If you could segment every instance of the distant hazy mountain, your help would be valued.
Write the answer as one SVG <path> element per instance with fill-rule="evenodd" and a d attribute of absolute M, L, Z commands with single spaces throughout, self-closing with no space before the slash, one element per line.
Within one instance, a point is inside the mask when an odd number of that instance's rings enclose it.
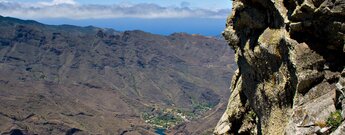
<path fill-rule="evenodd" d="M 224 40 L 196 35 L 178 33 L 167 36 L 154 35 L 140 31 L 130 31 L 120 32 L 109 29 L 104 29 L 92 27 L 79 27 L 66 25 L 56 26 L 45 25 L 32 21 L 26 21 L 12 18 L 0 17 L 0 133 L 8 134 L 15 132 L 21 132 L 25 134 L 72 134 L 76 133 L 93 134 L 153 134 L 156 127 L 169 128 L 167 132 L 174 133 L 199 134 L 204 133 L 213 128 L 224 110 L 229 96 L 229 81 L 234 68 L 233 54 Z M 193 126 L 192 122 L 198 122 L 198 127 Z"/>

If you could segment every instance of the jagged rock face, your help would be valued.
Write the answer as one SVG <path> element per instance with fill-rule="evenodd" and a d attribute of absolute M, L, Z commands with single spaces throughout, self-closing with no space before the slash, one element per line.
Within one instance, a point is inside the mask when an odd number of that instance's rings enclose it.
<path fill-rule="evenodd" d="M 334 131 L 335 127 L 331 130 L 326 127 L 320 126 L 316 123 L 325 123 L 332 112 L 339 110 L 344 110 L 343 97 L 342 92 L 344 89 L 344 78 L 340 73 L 344 71 L 345 61 L 341 58 L 345 58 L 345 0 L 268 0 L 234 0 L 232 15 L 228 18 L 227 25 L 224 36 L 236 52 L 236 59 L 239 69 L 232 79 L 231 92 L 232 92 L 227 110 L 219 122 L 215 130 L 214 134 L 309 134 L 313 134 L 319 132 L 328 133 Z M 345 125 L 343 124 L 332 134 L 343 134 Z"/>

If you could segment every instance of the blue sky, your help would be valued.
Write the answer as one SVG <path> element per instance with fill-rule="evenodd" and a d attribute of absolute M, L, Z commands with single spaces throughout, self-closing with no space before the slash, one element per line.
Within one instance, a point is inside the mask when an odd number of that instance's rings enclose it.
<path fill-rule="evenodd" d="M 67 24 L 83 26 L 94 25 L 92 26 L 111 28 L 122 31 L 127 30 L 134 30 L 138 29 L 153 33 L 166 35 L 176 32 L 184 32 L 193 34 L 212 35 L 219 35 L 225 26 L 225 20 L 229 13 L 232 5 L 231 0 L 0 0 L 0 15 L 5 16 L 9 16 L 24 19 L 37 20 L 43 23 L 50 24 Z"/>
<path fill-rule="evenodd" d="M 134 3 L 154 3 L 163 6 L 180 6 L 182 2 L 183 3 L 189 3 L 191 7 L 210 8 L 229 8 L 229 5 L 231 5 L 231 0 L 73 0 L 76 2 L 82 4 L 115 4 L 127 2 Z M 37 2 L 44 1 L 48 2 L 52 0 L 15 0 L 13 1 L 24 2 Z"/>

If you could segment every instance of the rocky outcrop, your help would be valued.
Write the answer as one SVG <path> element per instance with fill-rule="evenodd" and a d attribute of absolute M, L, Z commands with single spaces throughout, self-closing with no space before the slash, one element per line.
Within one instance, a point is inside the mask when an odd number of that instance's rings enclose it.
<path fill-rule="evenodd" d="M 227 21 L 227 26 L 224 35 L 236 53 L 235 59 L 239 67 L 237 73 L 233 76 L 231 88 L 231 95 L 227 109 L 215 129 L 214 134 L 308 134 L 323 133 L 344 134 L 344 124 L 339 125 L 344 117 L 344 91 L 345 41 L 345 0 L 234 0 L 232 14 Z M 342 111 L 342 118 L 335 123 L 332 119 L 336 113 Z"/>

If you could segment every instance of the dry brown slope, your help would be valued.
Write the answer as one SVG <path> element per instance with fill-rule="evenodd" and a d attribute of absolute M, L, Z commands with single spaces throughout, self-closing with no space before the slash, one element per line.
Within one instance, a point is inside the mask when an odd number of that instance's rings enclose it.
<path fill-rule="evenodd" d="M 167 36 L 156 35 L 139 31 L 118 32 L 113 30 L 90 27 L 78 27 L 66 25 L 58 26 L 50 26 L 31 21 L 27 21 L 4 17 L 0 17 L 0 134 L 18 129 L 31 134 L 60 134 L 70 132 L 74 132 L 90 134 L 149 134 L 154 131 L 153 127 L 143 121 L 143 113 L 154 113 L 161 109 L 173 108 L 189 112 L 205 113 L 199 111 L 197 107 L 210 106 L 215 106 L 225 101 L 223 96 L 229 93 L 227 89 L 228 79 L 232 72 L 231 53 L 230 49 L 226 46 L 224 41 L 208 37 L 178 33 Z M 189 132 L 194 132 L 192 128 Z M 214 120 L 219 118 L 213 117 Z"/>

